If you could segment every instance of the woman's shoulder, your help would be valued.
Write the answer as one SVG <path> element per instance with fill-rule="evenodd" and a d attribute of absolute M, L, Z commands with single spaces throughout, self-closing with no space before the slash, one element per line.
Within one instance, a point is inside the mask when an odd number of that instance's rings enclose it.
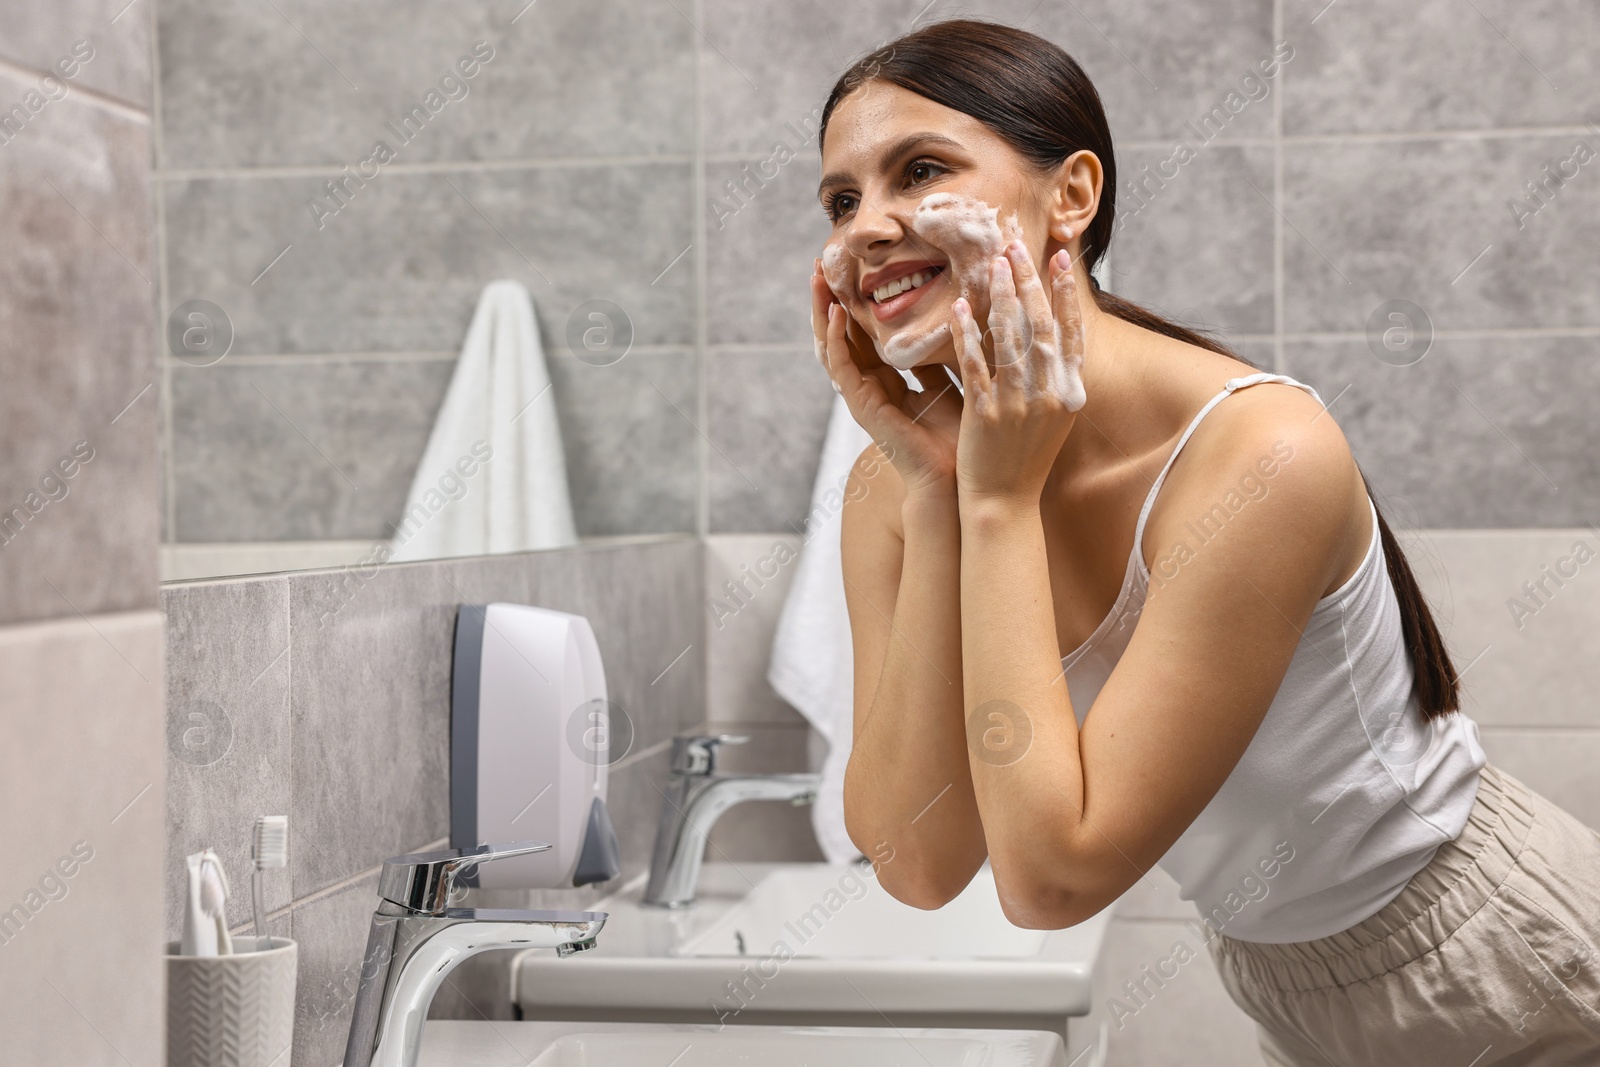
<path fill-rule="evenodd" d="M 1148 520 L 1143 547 L 1148 562 L 1193 537 L 1197 521 L 1232 527 L 1241 547 L 1329 574 L 1330 578 L 1353 571 L 1367 542 L 1368 520 L 1365 485 L 1348 442 L 1332 413 L 1315 396 L 1293 384 L 1269 379 L 1232 390 L 1198 424 L 1171 467 Z M 1259 372 L 1247 367 L 1230 373 L 1230 359 L 1217 366 L 1212 380 L 1195 391 L 1206 399 L 1191 399 L 1192 415 L 1232 379 Z"/>

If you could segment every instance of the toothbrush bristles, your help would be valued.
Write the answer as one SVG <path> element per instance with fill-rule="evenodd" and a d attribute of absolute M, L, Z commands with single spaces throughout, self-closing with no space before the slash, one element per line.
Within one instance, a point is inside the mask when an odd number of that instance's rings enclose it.
<path fill-rule="evenodd" d="M 286 816 L 259 816 L 255 824 L 253 842 L 253 858 L 257 869 L 284 867 L 288 861 L 288 836 Z"/>

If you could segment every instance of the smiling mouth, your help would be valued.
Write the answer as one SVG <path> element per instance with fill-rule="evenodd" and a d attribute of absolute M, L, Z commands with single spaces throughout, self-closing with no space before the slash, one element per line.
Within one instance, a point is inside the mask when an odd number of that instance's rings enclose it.
<path fill-rule="evenodd" d="M 872 292 L 871 300 L 874 316 L 880 321 L 885 321 L 898 315 L 916 302 L 925 288 L 945 272 L 946 265 L 937 265 L 924 268 L 905 277 L 879 287 Z"/>

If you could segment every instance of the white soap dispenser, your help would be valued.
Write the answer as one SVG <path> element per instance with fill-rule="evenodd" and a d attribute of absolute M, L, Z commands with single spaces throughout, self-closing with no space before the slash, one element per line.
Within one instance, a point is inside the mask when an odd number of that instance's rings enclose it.
<path fill-rule="evenodd" d="M 605 805 L 611 710 L 599 649 L 588 621 L 583 616 L 511 603 L 460 606 L 456 625 L 451 712 L 451 847 L 468 848 L 484 843 L 541 840 L 555 846 L 547 851 L 485 865 L 462 884 L 494 888 L 562 888 L 609 880 L 620 872 L 616 839 Z"/>

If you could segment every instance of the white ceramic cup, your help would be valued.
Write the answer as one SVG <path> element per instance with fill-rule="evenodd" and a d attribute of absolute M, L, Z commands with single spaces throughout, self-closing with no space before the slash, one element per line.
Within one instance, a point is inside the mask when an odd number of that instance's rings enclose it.
<path fill-rule="evenodd" d="M 267 951 L 251 951 L 257 942 L 255 937 L 235 937 L 232 955 L 209 957 L 177 956 L 178 942 L 167 943 L 167 1067 L 290 1067 L 296 984 L 297 944 L 291 939 L 271 937 Z"/>

